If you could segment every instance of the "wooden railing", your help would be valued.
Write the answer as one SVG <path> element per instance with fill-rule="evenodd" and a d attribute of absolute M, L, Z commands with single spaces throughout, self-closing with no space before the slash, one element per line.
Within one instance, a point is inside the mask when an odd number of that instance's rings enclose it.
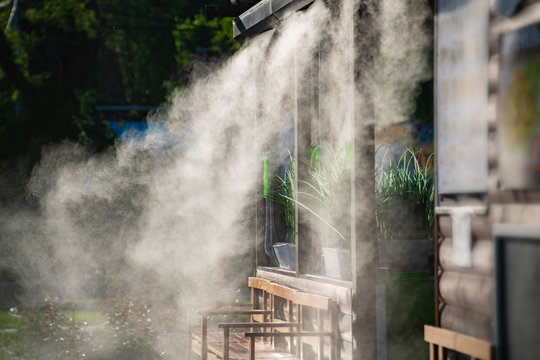
<path fill-rule="evenodd" d="M 196 353 L 202 360 L 213 359 L 227 360 L 232 359 L 237 359 L 278 358 L 290 360 L 302 358 L 302 342 L 306 342 L 315 347 L 320 360 L 324 359 L 325 345 L 328 344 L 327 353 L 330 360 L 338 358 L 338 348 L 336 344 L 336 328 L 337 324 L 335 304 L 330 298 L 313 294 L 302 292 L 263 279 L 251 277 L 247 282 L 252 291 L 250 309 L 237 310 L 216 308 L 200 314 L 201 323 L 200 332 L 192 333 L 188 323 L 187 356 L 188 360 L 192 352 Z M 226 321 L 218 324 L 218 332 L 208 330 L 208 317 L 223 315 L 250 315 L 249 321 L 237 322 Z M 279 319 L 275 311 L 278 298 L 287 303 L 287 309 L 286 320 Z M 311 321 L 316 323 L 316 331 L 304 329 L 304 319 L 307 314 L 313 314 L 317 317 Z M 289 339 L 288 346 L 278 346 L 273 339 L 282 338 Z M 247 329 L 242 331 L 238 329 Z"/>
<path fill-rule="evenodd" d="M 470 356 L 472 360 L 494 360 L 494 347 L 491 343 L 472 337 L 454 332 L 449 330 L 426 325 L 424 327 L 424 340 L 429 343 L 430 355 L 430 360 L 446 360 L 448 350 L 452 350 Z"/>

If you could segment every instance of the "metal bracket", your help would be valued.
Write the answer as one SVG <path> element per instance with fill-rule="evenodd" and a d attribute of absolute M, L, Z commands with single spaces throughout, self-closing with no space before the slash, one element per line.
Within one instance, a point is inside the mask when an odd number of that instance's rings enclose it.
<path fill-rule="evenodd" d="M 483 206 L 456 206 L 454 207 L 437 207 L 435 210 L 436 214 L 450 215 L 452 222 L 452 250 L 453 262 L 456 266 L 465 267 L 472 267 L 472 215 L 483 215 L 487 213 L 487 208 Z"/>

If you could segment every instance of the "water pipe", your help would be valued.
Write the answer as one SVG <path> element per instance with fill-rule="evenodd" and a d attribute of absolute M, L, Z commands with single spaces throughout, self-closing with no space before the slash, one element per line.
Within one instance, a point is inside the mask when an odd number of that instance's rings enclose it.
<path fill-rule="evenodd" d="M 226 17 L 237 17 L 243 13 L 255 4 L 261 0 L 231 0 L 231 5 L 205 5 L 205 11 L 207 19 L 219 18 Z"/>

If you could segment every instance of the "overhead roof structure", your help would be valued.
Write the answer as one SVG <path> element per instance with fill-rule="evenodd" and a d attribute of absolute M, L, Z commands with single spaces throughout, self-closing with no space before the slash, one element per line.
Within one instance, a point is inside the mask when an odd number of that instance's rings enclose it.
<path fill-rule="evenodd" d="M 280 22 L 291 14 L 297 11 L 307 7 L 312 4 L 314 0 L 262 0 L 243 13 L 233 21 L 233 35 L 236 39 L 245 38 L 273 28 Z"/>

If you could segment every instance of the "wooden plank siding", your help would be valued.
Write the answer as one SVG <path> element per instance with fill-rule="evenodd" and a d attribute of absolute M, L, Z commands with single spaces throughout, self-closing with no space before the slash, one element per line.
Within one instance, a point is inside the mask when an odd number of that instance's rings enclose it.
<path fill-rule="evenodd" d="M 439 320 L 439 326 L 462 335 L 468 335 L 491 343 L 495 343 L 494 324 L 494 282 L 493 278 L 494 264 L 492 227 L 496 224 L 529 225 L 540 226 L 540 191 L 508 190 L 502 188 L 500 183 L 498 161 L 500 148 L 498 142 L 498 101 L 499 51 L 498 46 L 500 35 L 540 21 L 540 3 L 527 2 L 523 9 L 509 19 L 500 15 L 492 8 L 490 19 L 489 57 L 488 80 L 488 149 L 489 181 L 487 193 L 476 196 L 462 194 L 446 197 L 440 196 L 438 206 L 455 206 L 480 205 L 486 207 L 486 214 L 472 216 L 472 267 L 459 267 L 454 265 L 452 257 L 452 223 L 450 215 L 440 214 L 436 215 L 437 247 L 435 270 L 436 276 L 438 309 L 436 316 Z"/>
<path fill-rule="evenodd" d="M 439 255 L 440 267 L 444 270 L 451 271 L 457 273 L 471 273 L 490 277 L 493 273 L 493 244 L 491 239 L 481 239 L 475 241 L 472 250 L 472 262 L 473 264 L 472 269 L 459 267 L 454 265 L 452 257 L 452 238 L 445 238 L 441 243 L 439 249 Z"/>
<path fill-rule="evenodd" d="M 444 305 L 441 315 L 441 327 L 447 329 L 463 334 L 494 343 L 493 317 L 490 315 L 484 315 L 474 310 L 459 306 Z"/>
<path fill-rule="evenodd" d="M 493 280 L 490 276 L 475 274 L 471 272 L 467 273 L 462 273 L 450 271 L 445 271 L 440 278 L 439 283 L 440 291 L 440 295 L 445 304 L 472 310 L 490 317 L 493 310 Z"/>
<path fill-rule="evenodd" d="M 437 218 L 440 238 L 438 252 L 438 272 L 439 320 L 441 327 L 488 341 L 493 341 L 492 321 L 493 307 L 493 245 L 491 235 L 491 222 L 488 215 L 474 215 L 472 219 L 472 266 L 468 268 L 455 266 L 452 257 L 452 225 L 450 216 L 440 215 Z"/>

